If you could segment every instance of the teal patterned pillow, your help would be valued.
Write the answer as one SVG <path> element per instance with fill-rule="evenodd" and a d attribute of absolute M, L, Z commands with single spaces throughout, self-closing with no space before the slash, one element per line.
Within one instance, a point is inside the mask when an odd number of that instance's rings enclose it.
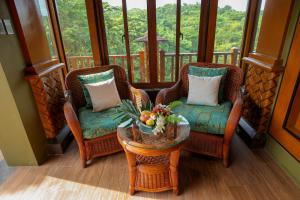
<path fill-rule="evenodd" d="M 96 83 L 101 81 L 105 81 L 114 77 L 114 73 L 113 69 L 110 69 L 110 70 L 103 72 L 93 74 L 83 75 L 78 75 L 78 77 L 77 77 L 80 83 L 83 90 L 83 92 L 86 102 L 86 106 L 87 108 L 91 108 L 92 106 L 91 98 L 89 93 L 86 87 L 85 88 L 85 84 Z"/>
<path fill-rule="evenodd" d="M 193 66 L 189 66 L 189 74 L 192 75 L 200 77 L 209 77 L 218 76 L 222 75 L 222 79 L 221 79 L 219 91 L 218 98 L 219 102 L 222 102 L 224 99 L 224 89 L 225 85 L 226 75 L 228 71 L 228 68 L 224 67 L 220 68 L 208 68 Z"/>

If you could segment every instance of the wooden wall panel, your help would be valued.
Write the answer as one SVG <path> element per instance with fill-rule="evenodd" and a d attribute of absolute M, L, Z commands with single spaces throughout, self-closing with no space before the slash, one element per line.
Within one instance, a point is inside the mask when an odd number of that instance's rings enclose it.
<path fill-rule="evenodd" d="M 269 121 L 270 115 L 272 109 L 274 98 L 276 95 L 277 87 L 277 83 L 280 77 L 280 73 L 267 70 L 263 68 L 257 67 L 253 65 L 249 65 L 246 76 L 245 81 L 245 85 L 246 93 L 244 96 L 244 103 L 243 116 L 259 134 L 266 133 L 268 127 L 267 125 Z"/>
<path fill-rule="evenodd" d="M 9 6 L 20 41 L 22 46 L 23 53 L 25 57 L 27 66 L 29 66 L 49 60 L 51 57 L 50 50 L 48 44 L 46 33 L 42 23 L 40 14 L 36 0 L 11 0 L 7 1 Z"/>
<path fill-rule="evenodd" d="M 59 62 L 64 61 L 64 55 L 60 54 L 60 59 L 52 59 L 48 42 L 45 28 L 42 22 L 42 15 L 40 9 L 38 0 L 8 0 L 9 9 L 13 19 L 13 23 L 16 28 L 17 35 L 21 44 L 23 54 L 26 61 L 26 66 L 24 66 L 25 75 L 31 87 L 40 116 L 41 120 L 47 140 L 48 150 L 55 153 L 62 153 L 68 142 L 69 129 L 65 128 L 64 116 L 62 107 L 64 102 L 64 77 L 66 73 L 66 68 L 64 64 Z M 56 43 L 61 39 L 57 31 L 59 31 L 57 23 L 56 26 L 50 26 L 55 28 Z M 56 15 L 55 10 L 51 10 L 50 15 L 52 22 L 56 20 Z M 50 2 L 45 0 L 50 8 L 54 9 L 54 1 Z M 63 45 L 58 47 L 61 52 Z M 50 148 L 49 144 L 53 145 Z"/>
<path fill-rule="evenodd" d="M 277 58 L 281 55 L 283 43 L 279 42 L 284 38 L 286 31 L 288 27 L 288 23 L 291 8 L 293 5 L 293 0 L 267 0 L 265 6 L 259 37 L 258 38 L 257 49 L 256 51 L 263 54 Z"/>
<path fill-rule="evenodd" d="M 286 35 L 289 24 L 290 24 L 291 14 L 293 10 L 294 2 L 293 0 L 268 0 L 265 6 L 262 20 L 261 29 L 259 35 L 257 47 L 255 53 L 249 53 L 247 56 L 243 57 L 243 66 L 245 74 L 244 110 L 242 115 L 255 130 L 259 138 L 265 138 L 259 136 L 260 135 L 267 132 L 268 126 L 272 112 L 272 108 L 274 104 L 279 78 L 284 69 L 282 58 L 282 52 L 286 39 Z"/>
<path fill-rule="evenodd" d="M 288 111 L 288 108 L 291 102 L 293 94 L 294 89 L 296 85 L 298 75 L 300 72 L 300 62 L 299 58 L 300 52 L 300 21 L 298 21 L 297 28 L 292 45 L 292 46 L 287 63 L 281 86 L 271 122 L 269 131 L 272 136 L 292 154 L 296 158 L 300 161 L 300 140 L 288 132 L 284 127 L 284 121 Z M 290 112 L 297 112 L 297 110 L 293 110 Z"/>
<path fill-rule="evenodd" d="M 64 90 L 63 79 L 64 81 L 63 71 L 65 68 L 64 64 L 58 63 L 59 64 L 54 64 L 49 67 L 47 71 L 44 71 L 36 75 L 27 75 L 26 78 L 29 82 L 32 89 L 33 94 L 39 113 L 42 124 L 45 132 L 46 138 L 54 140 L 66 123 L 63 111 L 63 106 L 65 102 L 64 94 Z"/>
<path fill-rule="evenodd" d="M 297 82 L 295 87 L 293 96 L 290 102 L 289 108 L 287 112 L 286 117 L 284 124 L 284 128 L 297 138 L 300 139 L 300 74 L 299 72 Z"/>

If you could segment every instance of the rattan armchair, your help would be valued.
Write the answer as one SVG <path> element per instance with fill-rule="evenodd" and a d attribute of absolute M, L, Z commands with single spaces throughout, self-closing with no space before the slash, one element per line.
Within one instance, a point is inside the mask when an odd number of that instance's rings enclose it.
<path fill-rule="evenodd" d="M 116 132 L 103 136 L 90 139 L 84 139 L 82 131 L 78 117 L 78 109 L 86 104 L 82 89 L 79 81 L 77 78 L 78 75 L 83 75 L 96 73 L 106 71 L 110 69 L 114 69 L 114 75 L 116 83 L 117 88 L 121 99 L 129 99 L 134 102 L 145 103 L 149 100 L 148 95 L 142 90 L 136 89 L 132 87 L 129 83 L 126 78 L 126 73 L 124 69 L 119 66 L 115 65 L 109 65 L 105 66 L 80 69 L 72 71 L 68 73 L 65 79 L 66 89 L 66 102 L 64 105 L 64 111 L 65 117 L 78 145 L 80 154 L 80 158 L 82 165 L 82 167 L 86 167 L 88 161 L 96 157 L 103 156 L 118 152 L 123 150 L 121 146 L 118 141 Z"/>
<path fill-rule="evenodd" d="M 229 165 L 229 155 L 230 145 L 241 115 L 242 105 L 242 99 L 240 91 L 241 86 L 243 78 L 243 73 L 241 69 L 235 66 L 231 65 L 218 64 L 200 63 L 190 63 L 186 65 L 181 69 L 179 80 L 173 87 L 161 90 L 157 96 L 156 100 L 156 104 L 162 103 L 163 104 L 167 104 L 172 101 L 176 100 L 182 97 L 187 97 L 188 93 L 188 69 L 190 65 L 201 67 L 217 68 L 224 67 L 228 67 L 229 69 L 226 77 L 225 84 L 225 99 L 231 101 L 233 106 L 230 112 L 229 117 L 226 124 L 224 135 L 221 136 L 207 133 L 191 131 L 190 136 L 184 148 L 186 150 L 194 152 L 208 155 L 223 159 L 223 163 L 227 168 Z"/>

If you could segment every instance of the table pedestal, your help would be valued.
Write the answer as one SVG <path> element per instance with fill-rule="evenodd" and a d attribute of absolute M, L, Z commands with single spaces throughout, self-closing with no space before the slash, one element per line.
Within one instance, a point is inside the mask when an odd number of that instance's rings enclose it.
<path fill-rule="evenodd" d="M 178 164 L 180 153 L 180 148 L 178 147 L 173 149 L 165 154 L 159 153 L 159 150 L 156 155 L 152 152 L 148 155 L 146 155 L 148 150 L 144 150 L 143 155 L 132 152 L 125 148 L 126 155 L 128 162 L 130 184 L 129 187 L 131 196 L 137 191 L 158 192 L 169 190 L 173 190 L 174 194 L 178 195 L 179 191 L 178 186 Z"/>

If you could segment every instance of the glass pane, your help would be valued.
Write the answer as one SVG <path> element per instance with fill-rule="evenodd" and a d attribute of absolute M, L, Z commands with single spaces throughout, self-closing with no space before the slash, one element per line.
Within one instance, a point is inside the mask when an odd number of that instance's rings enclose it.
<path fill-rule="evenodd" d="M 51 25 L 50 16 L 49 18 L 48 8 L 46 2 L 46 0 L 38 0 L 38 3 L 42 18 L 42 22 L 46 33 L 48 43 L 50 51 L 51 58 L 57 58 L 57 53 L 56 44 L 54 39 L 53 30 Z"/>
<path fill-rule="evenodd" d="M 214 53 L 214 57 L 213 62 L 218 63 L 226 64 L 227 63 L 231 64 L 238 65 L 240 56 L 239 50 L 241 46 L 244 28 L 245 23 L 246 11 L 248 0 L 231 1 L 225 0 L 219 0 L 218 4 L 217 19 L 215 40 Z"/>
<path fill-rule="evenodd" d="M 68 67 L 70 71 L 71 70 L 79 68 L 84 68 L 93 66 L 93 61 L 89 31 L 86 11 L 85 0 L 79 0 L 75 1 L 71 0 L 56 0 L 56 4 L 57 8 L 58 16 L 62 37 L 64 48 L 66 54 Z"/>
<path fill-rule="evenodd" d="M 132 71 L 131 72 L 133 78 L 133 82 L 138 83 L 144 83 L 150 81 L 149 71 L 148 52 L 148 36 L 147 29 L 148 31 L 147 18 L 147 0 L 138 0 L 140 1 L 132 0 L 127 0 L 127 9 L 128 23 L 129 35 Z"/>
<path fill-rule="evenodd" d="M 266 0 L 262 0 L 259 14 L 257 20 L 256 28 L 255 33 L 254 37 L 255 36 L 254 40 L 253 47 L 252 51 L 255 52 L 256 52 L 256 51 L 258 40 L 259 35 L 261 26 L 262 19 L 265 6 Z"/>
<path fill-rule="evenodd" d="M 156 11 L 157 35 L 158 57 L 158 82 L 168 82 L 175 81 L 175 62 L 176 40 L 176 14 L 177 0 L 156 0 Z"/>
<path fill-rule="evenodd" d="M 200 20 L 200 16 L 201 0 L 182 0 L 181 3 L 181 33 L 183 34 L 180 43 L 180 67 L 190 62 L 197 62 L 198 42 L 199 28 Z"/>
<path fill-rule="evenodd" d="M 125 38 L 123 37 L 124 33 L 124 24 L 122 6 L 122 0 L 103 0 L 104 19 L 105 21 L 106 36 L 108 47 L 109 56 L 110 64 L 116 64 L 122 66 L 127 72 L 127 59 L 126 55 Z"/>

